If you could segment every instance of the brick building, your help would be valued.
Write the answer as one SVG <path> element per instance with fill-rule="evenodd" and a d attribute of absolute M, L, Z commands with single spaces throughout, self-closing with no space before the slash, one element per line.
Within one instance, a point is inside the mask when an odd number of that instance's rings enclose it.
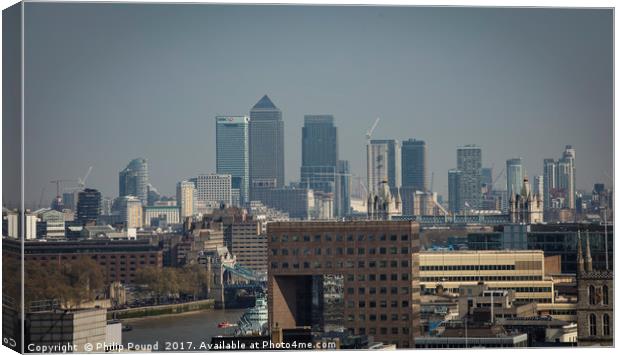
<path fill-rule="evenodd" d="M 270 329 L 277 325 L 283 329 L 304 326 L 312 326 L 314 330 L 320 332 L 335 328 L 346 329 L 356 335 L 368 335 L 381 342 L 393 344 L 402 348 L 414 348 L 414 338 L 420 334 L 419 238 L 419 224 L 409 221 L 347 221 L 343 222 L 275 222 L 267 225 L 269 256 L 268 300 Z"/>

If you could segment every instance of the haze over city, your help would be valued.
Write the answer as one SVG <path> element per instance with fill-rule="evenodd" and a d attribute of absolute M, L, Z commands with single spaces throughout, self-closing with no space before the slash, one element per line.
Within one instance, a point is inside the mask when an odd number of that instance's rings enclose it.
<path fill-rule="evenodd" d="M 46 203 L 56 194 L 49 180 L 83 176 L 89 166 L 95 166 L 87 184 L 110 196 L 118 196 L 118 174 L 132 158 L 148 158 L 150 182 L 163 194 L 174 195 L 176 182 L 197 174 L 215 172 L 215 116 L 220 115 L 248 115 L 251 107 L 266 93 L 282 111 L 285 131 L 285 181 L 298 181 L 301 162 L 301 130 L 304 114 L 333 114 L 338 128 L 340 157 L 350 161 L 352 172 L 365 178 L 365 134 L 377 116 L 382 118 L 372 138 L 419 139 L 427 142 L 429 176 L 433 171 L 435 191 L 447 197 L 448 170 L 456 167 L 456 146 L 473 143 L 482 147 L 482 164 L 499 172 L 509 158 L 522 157 L 529 176 L 542 174 L 543 158 L 558 158 L 569 143 L 576 149 L 577 189 L 591 190 L 596 181 L 612 185 L 612 99 L 612 12 L 601 10 L 347 7 L 183 5 L 59 4 L 30 3 L 26 5 L 25 90 L 25 184 L 26 202 L 38 201 L 44 185 Z"/>

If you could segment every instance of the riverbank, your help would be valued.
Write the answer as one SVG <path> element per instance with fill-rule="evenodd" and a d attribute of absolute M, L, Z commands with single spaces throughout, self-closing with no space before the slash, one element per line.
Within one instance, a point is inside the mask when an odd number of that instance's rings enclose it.
<path fill-rule="evenodd" d="M 210 343 L 213 336 L 224 335 L 233 335 L 235 328 L 219 328 L 218 324 L 222 322 L 237 323 L 245 311 L 240 309 L 231 310 L 213 309 L 185 313 L 123 320 L 123 324 L 128 324 L 132 326 L 132 331 L 122 332 L 122 340 L 123 344 L 129 343 L 151 345 L 159 342 L 160 348 L 164 349 L 167 342 L 177 343 L 182 342 L 193 342 L 193 344 L 198 344 L 202 342 Z"/>
<path fill-rule="evenodd" d="M 107 316 L 108 319 L 123 319 L 121 320 L 140 318 L 155 317 L 169 315 L 184 314 L 197 312 L 205 310 L 214 309 L 215 303 L 213 299 L 209 299 L 205 300 L 202 300 L 176 304 L 159 305 L 135 308 L 130 308 L 119 310 L 112 310 L 108 311 Z"/>

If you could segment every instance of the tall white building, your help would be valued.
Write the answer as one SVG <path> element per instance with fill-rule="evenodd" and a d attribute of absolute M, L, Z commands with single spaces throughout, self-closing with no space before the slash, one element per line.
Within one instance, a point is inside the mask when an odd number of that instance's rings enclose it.
<path fill-rule="evenodd" d="M 205 174 L 204 175 L 200 175 L 194 179 L 197 193 L 197 201 L 207 205 L 214 204 L 223 204 L 230 206 L 232 202 L 232 196 L 231 192 L 232 184 L 232 179 L 230 174 Z"/>
<path fill-rule="evenodd" d="M 193 182 L 186 180 L 184 180 L 177 183 L 176 195 L 177 201 L 177 205 L 179 208 L 179 217 L 182 219 L 193 216 L 195 212 L 197 193 L 196 188 Z"/>
<path fill-rule="evenodd" d="M 143 225 L 143 214 L 142 201 L 135 196 L 124 196 L 120 198 L 120 213 L 122 222 L 124 223 L 126 228 L 141 228 Z"/>

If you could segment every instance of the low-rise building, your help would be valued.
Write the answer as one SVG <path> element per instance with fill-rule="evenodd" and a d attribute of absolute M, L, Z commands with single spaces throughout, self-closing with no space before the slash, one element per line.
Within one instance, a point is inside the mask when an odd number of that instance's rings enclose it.
<path fill-rule="evenodd" d="M 552 278 L 545 275 L 544 268 L 544 252 L 534 250 L 501 250 L 499 251 L 425 251 L 420 253 L 420 282 L 423 293 L 435 293 L 438 285 L 449 292 L 458 293 L 460 288 L 467 285 L 476 285 L 480 282 L 484 282 L 490 290 L 513 290 L 515 294 L 515 300 L 521 303 L 535 302 L 540 303 L 554 303 L 554 286 Z"/>

